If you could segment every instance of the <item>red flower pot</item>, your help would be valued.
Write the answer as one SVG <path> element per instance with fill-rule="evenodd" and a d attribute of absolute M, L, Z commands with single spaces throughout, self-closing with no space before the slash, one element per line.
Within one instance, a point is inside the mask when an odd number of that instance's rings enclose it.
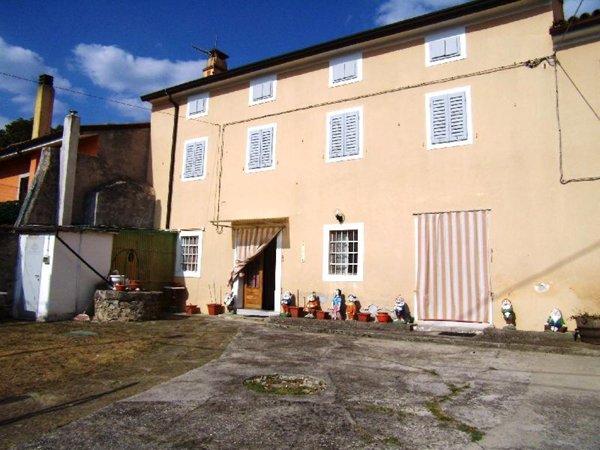
<path fill-rule="evenodd" d="M 214 316 L 222 313 L 222 305 L 213 303 L 210 304 L 207 304 L 207 307 L 209 315 Z"/>
<path fill-rule="evenodd" d="M 317 310 L 316 313 L 316 318 L 319 320 L 327 320 L 331 317 L 329 317 L 329 313 L 326 311 L 321 310 Z"/>
<path fill-rule="evenodd" d="M 289 310 L 291 317 L 298 318 L 303 317 L 303 308 L 298 306 L 289 306 Z"/>
<path fill-rule="evenodd" d="M 381 323 L 387 323 L 393 321 L 387 312 L 378 312 L 377 315 L 377 321 Z"/>
<path fill-rule="evenodd" d="M 371 314 L 370 313 L 360 312 L 358 314 L 358 321 L 363 322 L 369 322 L 371 318 Z"/>

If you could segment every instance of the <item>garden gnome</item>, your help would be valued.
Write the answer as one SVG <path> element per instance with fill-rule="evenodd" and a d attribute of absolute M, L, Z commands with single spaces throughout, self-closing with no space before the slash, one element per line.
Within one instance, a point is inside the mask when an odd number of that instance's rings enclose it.
<path fill-rule="evenodd" d="M 395 300 L 394 307 L 394 313 L 396 317 L 395 321 L 400 321 L 404 323 L 412 323 L 412 319 L 410 315 L 408 306 L 403 298 L 400 294 Z"/>
<path fill-rule="evenodd" d="M 352 294 L 347 297 L 347 298 L 345 302 L 346 312 L 346 320 L 355 320 L 356 318 L 356 305 L 357 297 Z"/>
<path fill-rule="evenodd" d="M 502 302 L 501 308 L 502 314 L 508 326 L 516 326 L 516 317 L 511 302 L 508 298 L 504 298 Z"/>
<path fill-rule="evenodd" d="M 341 305 L 342 301 L 342 293 L 340 289 L 336 289 L 332 301 L 332 320 L 341 320 L 342 318 L 340 312 Z"/>
<path fill-rule="evenodd" d="M 285 291 L 283 294 L 281 299 L 282 313 L 286 315 L 289 315 L 289 306 L 291 305 L 293 298 L 292 293 L 289 291 Z"/>
<path fill-rule="evenodd" d="M 550 316 L 549 316 L 545 325 L 545 331 L 562 332 L 566 332 L 567 330 L 561 311 L 557 308 L 553 308 L 551 312 Z"/>
<path fill-rule="evenodd" d="M 236 297 L 235 292 L 231 291 L 226 294 L 226 296 L 224 302 L 226 308 L 229 313 L 235 314 L 236 310 Z"/>
<path fill-rule="evenodd" d="M 305 308 L 307 315 L 304 317 L 310 318 L 314 318 L 315 316 L 315 312 L 320 309 L 320 302 L 319 297 L 314 291 L 308 296 L 307 300 L 307 304 Z"/>

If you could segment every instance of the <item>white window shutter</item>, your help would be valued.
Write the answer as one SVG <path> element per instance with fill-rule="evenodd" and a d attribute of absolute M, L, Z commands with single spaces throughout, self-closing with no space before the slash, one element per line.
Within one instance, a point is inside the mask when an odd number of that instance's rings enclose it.
<path fill-rule="evenodd" d="M 457 93 L 448 95 L 448 133 L 449 141 L 456 141 L 465 140 L 468 138 L 467 134 L 466 99 L 464 91 Z"/>
<path fill-rule="evenodd" d="M 452 36 L 444 40 L 445 44 L 445 48 L 444 57 L 451 57 L 456 56 L 460 54 L 460 36 Z"/>
<path fill-rule="evenodd" d="M 262 130 L 261 137 L 260 162 L 260 168 L 267 168 L 272 166 L 273 128 L 267 128 Z"/>
<path fill-rule="evenodd" d="M 357 62 L 356 60 L 352 60 L 345 63 L 344 64 L 344 79 L 352 79 L 357 77 Z"/>
<path fill-rule="evenodd" d="M 430 61 L 435 61 L 439 59 L 444 58 L 445 54 L 445 44 L 444 39 L 437 39 L 439 40 L 429 41 L 429 51 Z"/>
<path fill-rule="evenodd" d="M 200 141 L 195 143 L 194 150 L 194 164 L 193 177 L 203 177 L 204 164 L 205 146 L 205 141 Z"/>
<path fill-rule="evenodd" d="M 448 123 L 447 94 L 430 98 L 430 114 L 431 144 L 438 144 L 448 142 Z"/>
<path fill-rule="evenodd" d="M 251 131 L 249 139 L 250 139 L 249 151 L 248 160 L 248 170 L 256 169 L 260 168 L 260 162 L 261 140 L 261 130 Z"/>
<path fill-rule="evenodd" d="M 336 83 L 342 81 L 344 78 L 344 64 L 343 62 L 339 62 L 335 64 L 334 64 L 332 69 L 333 71 L 333 76 L 332 74 L 333 82 Z"/>
<path fill-rule="evenodd" d="M 184 168 L 184 173 L 183 178 L 189 178 L 193 177 L 194 163 L 194 143 L 190 143 L 186 145 L 185 157 Z"/>
<path fill-rule="evenodd" d="M 345 114 L 344 141 L 344 156 L 354 156 L 359 154 L 359 115 L 358 110 L 354 112 L 348 113 Z"/>
<path fill-rule="evenodd" d="M 339 115 L 335 115 L 330 118 L 330 134 L 329 157 L 330 159 L 338 158 L 343 156 L 344 126 L 344 113 Z"/>

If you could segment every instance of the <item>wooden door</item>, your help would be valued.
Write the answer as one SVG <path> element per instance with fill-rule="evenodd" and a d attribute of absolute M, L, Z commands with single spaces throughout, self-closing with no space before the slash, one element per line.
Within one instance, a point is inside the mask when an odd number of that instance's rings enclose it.
<path fill-rule="evenodd" d="M 249 309 L 262 309 L 262 308 L 264 273 L 264 255 L 260 254 L 249 264 L 248 264 L 244 270 L 245 274 L 244 279 L 244 308 Z"/>

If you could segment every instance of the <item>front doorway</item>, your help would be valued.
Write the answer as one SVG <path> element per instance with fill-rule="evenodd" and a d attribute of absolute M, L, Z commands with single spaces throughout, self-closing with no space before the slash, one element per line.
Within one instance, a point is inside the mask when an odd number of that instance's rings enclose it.
<path fill-rule="evenodd" d="M 265 248 L 262 252 L 255 257 L 244 269 L 243 286 L 243 308 L 257 310 L 274 310 L 275 300 L 276 261 L 277 239 L 273 239 Z"/>

